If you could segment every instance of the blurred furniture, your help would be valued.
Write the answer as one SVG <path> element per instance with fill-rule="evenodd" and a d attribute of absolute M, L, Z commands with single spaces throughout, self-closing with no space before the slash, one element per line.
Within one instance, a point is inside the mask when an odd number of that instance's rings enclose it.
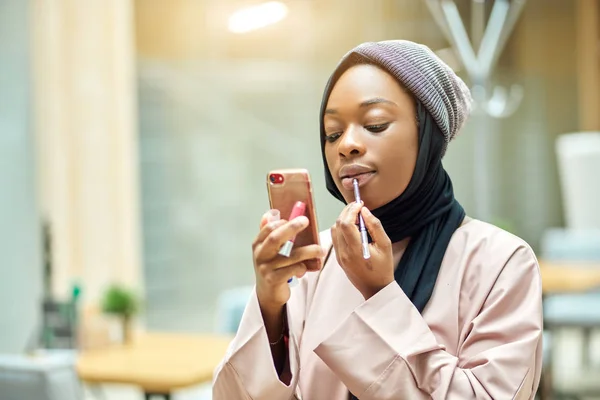
<path fill-rule="evenodd" d="M 541 257 L 547 261 L 558 262 L 593 263 L 600 263 L 600 228 L 579 228 L 575 229 L 553 228 L 545 231 L 542 237 L 541 244 Z M 596 212 L 599 212 L 597 207 Z"/>
<path fill-rule="evenodd" d="M 220 295 L 217 301 L 217 315 L 216 330 L 219 334 L 234 335 L 237 331 L 247 303 L 253 291 L 253 286 L 243 286 L 235 288 L 224 290 Z"/>
<path fill-rule="evenodd" d="M 584 296 L 587 298 L 592 298 L 596 297 L 596 293 L 582 293 L 596 290 L 600 290 L 600 260 L 596 263 L 586 263 L 550 262 L 540 259 L 539 261 L 542 280 L 542 289 L 546 297 L 544 305 L 546 308 L 548 299 L 567 299 L 573 296 Z M 559 320 L 566 314 L 555 312 L 551 306 L 547 314 L 550 320 Z M 554 300 L 550 303 L 556 304 Z"/>
<path fill-rule="evenodd" d="M 589 366 L 589 345 L 592 328 L 600 327 L 600 230 L 594 229 L 549 229 L 543 236 L 541 246 L 541 251 L 544 261 L 540 261 L 544 295 L 544 325 L 548 337 L 559 328 L 570 327 L 578 328 L 582 331 L 583 339 L 582 364 L 586 370 Z M 553 347 L 551 344 L 546 351 L 547 355 L 545 364 L 544 383 L 550 381 Z M 582 394 L 598 393 L 600 388 L 584 388 L 580 386 Z M 576 398 L 573 393 L 569 393 L 570 397 Z"/>
<path fill-rule="evenodd" d="M 557 138 L 555 145 L 562 198 L 566 230 L 556 229 L 549 231 L 547 236 L 542 239 L 552 241 L 551 245 L 561 249 L 565 248 L 553 239 L 560 236 L 568 243 L 577 244 L 579 238 L 583 235 L 576 232 L 592 231 L 600 229 L 600 214 L 597 209 L 600 202 L 600 180 L 597 175 L 600 168 L 600 131 L 598 132 L 582 132 L 562 134 Z M 573 255 L 579 260 L 579 254 L 571 252 L 558 254 L 562 257 Z M 589 238 L 580 245 L 589 244 Z M 552 251 L 552 247 L 548 247 L 547 251 Z"/>
<path fill-rule="evenodd" d="M 83 391 L 75 370 L 75 354 L 70 351 L 58 351 L 54 352 L 47 352 L 31 355 L 0 355 L 0 399 L 5 400 L 22 400 L 26 399 L 37 400 L 83 400 Z"/>
<path fill-rule="evenodd" d="M 119 335 L 121 327 L 119 320 L 113 316 L 108 315 L 102 312 L 100 308 L 96 305 L 82 305 L 79 310 L 78 319 L 78 349 L 81 351 L 105 348 L 113 344 L 122 343 L 122 339 Z"/>
<path fill-rule="evenodd" d="M 82 381 L 91 384 L 113 383 L 134 385 L 142 388 L 147 400 L 154 396 L 161 396 L 167 400 L 175 390 L 212 381 L 213 371 L 224 356 L 231 338 L 226 336 L 193 335 L 162 333 L 144 333 L 136 337 L 130 345 L 116 345 L 105 348 L 85 351 L 81 353 L 77 362 L 77 371 Z"/>
<path fill-rule="evenodd" d="M 544 337 L 543 360 L 544 370 L 540 387 L 540 400 L 552 398 L 550 394 L 553 390 L 551 377 L 552 371 L 551 367 L 553 355 L 552 333 L 558 329 L 566 327 L 576 327 L 582 330 L 583 337 L 582 362 L 584 366 L 589 366 L 589 345 L 592 328 L 600 327 L 600 292 L 593 292 L 600 289 L 600 261 L 596 264 L 586 263 L 550 263 L 540 260 L 540 266 L 544 298 Z M 560 394 L 558 398 L 568 398 L 576 399 L 580 397 Z"/>
<path fill-rule="evenodd" d="M 75 302 L 63 302 L 50 299 L 45 299 L 42 304 L 42 320 L 41 343 L 43 348 L 50 349 L 73 349 L 77 348 L 77 311 Z"/>
<path fill-rule="evenodd" d="M 596 326 L 600 327 L 600 229 L 581 229 L 577 230 L 559 229 L 550 229 L 543 236 L 541 245 L 544 261 L 541 266 L 544 291 L 548 295 L 544 301 L 544 317 L 546 326 Z M 594 294 L 593 290 L 599 290 Z"/>

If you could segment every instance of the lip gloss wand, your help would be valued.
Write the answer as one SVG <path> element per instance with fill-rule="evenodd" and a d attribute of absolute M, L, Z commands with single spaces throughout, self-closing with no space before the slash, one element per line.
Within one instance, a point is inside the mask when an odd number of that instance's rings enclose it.
<path fill-rule="evenodd" d="M 359 223 L 359 230 L 361 235 L 362 251 L 364 259 L 369 259 L 370 255 L 368 239 L 367 232 L 365 225 L 364 220 L 361 214 L 358 215 Z M 358 180 L 353 178 L 353 188 L 354 190 L 355 200 L 358 204 L 361 201 Z"/>

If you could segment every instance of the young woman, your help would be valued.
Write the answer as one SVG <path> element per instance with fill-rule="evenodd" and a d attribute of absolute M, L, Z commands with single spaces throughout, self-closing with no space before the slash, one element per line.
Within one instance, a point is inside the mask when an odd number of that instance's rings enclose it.
<path fill-rule="evenodd" d="M 494 226 L 465 216 L 463 209 L 453 196 L 452 183 L 441 163 L 448 144 L 461 128 L 470 112 L 471 98 L 467 86 L 429 48 L 406 40 L 362 44 L 344 56 L 326 86 L 321 112 L 321 140 L 327 188 L 337 198 L 346 204 L 334 226 L 321 234 L 322 245 L 295 249 L 289 259 L 277 255 L 280 246 L 308 225 L 307 218 L 270 222 L 266 213 L 253 246 L 256 285 L 237 333 L 222 364 L 216 370 L 213 391 L 214 400 L 251 399 L 255 400 L 304 399 L 309 400 L 486 399 L 533 399 L 540 379 L 542 348 L 542 294 L 538 263 L 530 247 L 522 240 Z M 359 214 L 363 217 L 370 236 L 370 259 L 364 260 L 356 222 Z M 323 266 L 317 271 L 307 271 L 303 261 L 321 257 Z M 352 179 L 358 179 L 363 202 L 354 202 Z M 303 276 L 300 286 L 290 289 L 286 280 L 293 276 Z"/>

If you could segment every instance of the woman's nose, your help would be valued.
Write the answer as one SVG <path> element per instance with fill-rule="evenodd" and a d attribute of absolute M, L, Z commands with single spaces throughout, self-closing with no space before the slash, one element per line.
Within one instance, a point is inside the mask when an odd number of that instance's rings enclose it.
<path fill-rule="evenodd" d="M 344 133 L 341 137 L 339 142 L 338 151 L 340 156 L 344 157 L 357 156 L 364 154 L 365 150 L 365 146 L 361 138 L 361 127 L 356 127 L 350 126 Z"/>

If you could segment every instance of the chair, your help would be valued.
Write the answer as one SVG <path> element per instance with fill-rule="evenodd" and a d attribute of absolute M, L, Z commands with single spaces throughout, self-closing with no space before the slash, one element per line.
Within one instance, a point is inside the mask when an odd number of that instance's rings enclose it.
<path fill-rule="evenodd" d="M 253 291 L 253 286 L 243 286 L 238 288 L 228 289 L 222 292 L 217 301 L 217 310 L 216 319 L 217 317 L 216 329 L 217 333 L 234 335 L 237 331 L 243 314 L 249 299 Z"/>
<path fill-rule="evenodd" d="M 235 335 L 239 326 L 245 309 L 249 299 L 253 291 L 253 286 L 242 286 L 222 291 L 217 301 L 216 324 L 216 332 L 225 335 Z M 198 400 L 211 400 L 212 396 L 212 387 L 208 385 L 204 385 L 196 390 L 194 398 Z"/>
<path fill-rule="evenodd" d="M 21 400 L 25 399 L 46 400 L 82 400 L 84 396 L 82 388 L 75 369 L 75 355 L 72 351 L 45 352 L 37 355 L 0 355 L 0 397 L 4 400 Z"/>
<path fill-rule="evenodd" d="M 45 299 L 42 304 L 42 321 L 41 344 L 43 348 L 50 349 L 73 349 L 77 348 L 77 308 L 75 302 L 62 302 L 49 299 Z"/>
<path fill-rule="evenodd" d="M 544 324 L 547 331 L 545 333 L 546 339 L 550 338 L 553 332 L 560 328 L 569 327 L 575 327 L 581 329 L 584 341 L 582 359 L 584 367 L 589 367 L 589 344 L 591 333 L 594 328 L 600 328 L 600 292 L 591 292 L 587 293 L 567 294 L 554 294 L 544 297 Z M 541 257 L 547 261 L 558 262 L 591 262 L 600 261 L 600 230 L 591 229 L 579 230 L 556 229 L 547 230 L 542 237 L 541 248 Z M 549 379 L 553 348 L 545 343 L 545 379 Z"/>
<path fill-rule="evenodd" d="M 589 293 L 565 294 L 555 294 L 547 296 L 544 301 L 544 317 L 545 325 L 549 327 L 561 327 L 565 326 L 580 327 L 586 330 L 593 327 L 600 327 L 600 292 L 591 292 Z M 549 229 L 543 236 L 541 246 L 541 254 L 543 259 L 554 262 L 600 262 L 600 229 L 596 230 L 589 229 L 583 230 Z"/>

